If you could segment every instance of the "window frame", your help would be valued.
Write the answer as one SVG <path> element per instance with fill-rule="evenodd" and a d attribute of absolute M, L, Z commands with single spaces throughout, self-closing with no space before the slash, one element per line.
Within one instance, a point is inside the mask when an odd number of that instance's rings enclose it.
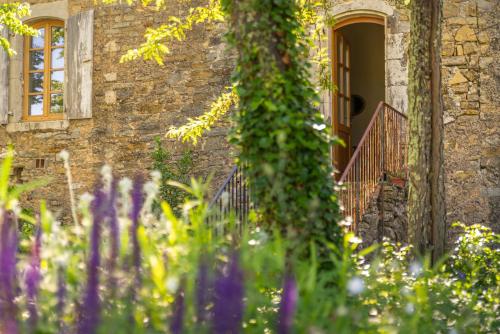
<path fill-rule="evenodd" d="M 66 72 L 66 57 L 64 56 L 64 68 L 52 68 L 52 50 L 59 48 L 66 49 L 66 40 L 65 21 L 58 19 L 44 19 L 35 22 L 29 25 L 34 29 L 45 28 L 44 41 L 44 48 L 31 48 L 31 37 L 27 35 L 24 39 L 23 72 L 23 114 L 22 119 L 26 121 L 41 121 L 60 120 L 64 119 L 64 96 L 65 74 L 63 77 L 63 90 L 52 90 L 51 83 L 52 85 L 51 73 L 60 70 Z M 30 71 L 30 51 L 43 50 L 44 54 L 44 66 L 43 70 L 34 71 Z M 43 95 L 43 111 L 42 115 L 29 115 L 29 97 L 36 95 Z M 30 73 L 43 73 L 43 85 L 42 94 L 36 94 L 30 93 Z M 63 93 L 63 111 L 59 113 L 50 113 L 51 94 Z M 52 27 L 60 27 L 65 30 L 63 46 L 52 47 Z"/>

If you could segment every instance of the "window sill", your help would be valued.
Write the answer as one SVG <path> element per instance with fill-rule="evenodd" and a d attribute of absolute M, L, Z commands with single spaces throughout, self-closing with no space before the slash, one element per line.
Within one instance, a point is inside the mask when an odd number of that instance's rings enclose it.
<path fill-rule="evenodd" d="M 69 126 L 69 120 L 55 120 L 53 121 L 26 122 L 9 123 L 6 128 L 7 132 L 11 133 L 14 132 L 39 131 L 48 130 L 66 130 Z"/>

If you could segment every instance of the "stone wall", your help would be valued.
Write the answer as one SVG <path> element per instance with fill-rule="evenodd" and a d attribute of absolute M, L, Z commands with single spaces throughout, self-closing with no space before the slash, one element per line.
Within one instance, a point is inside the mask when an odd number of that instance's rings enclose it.
<path fill-rule="evenodd" d="M 366 247 L 374 243 L 382 241 L 384 237 L 394 242 L 398 242 L 402 244 L 408 243 L 407 226 L 407 210 L 408 188 L 405 182 L 399 179 L 393 179 L 384 183 L 384 186 L 377 191 L 369 205 L 358 226 L 358 233 L 363 241 L 362 248 Z"/>
<path fill-rule="evenodd" d="M 0 147 L 5 147 L 7 143 L 15 143 L 17 153 L 15 178 L 22 182 L 41 177 L 51 177 L 50 185 L 31 193 L 27 202 L 35 205 L 44 197 L 52 209 L 61 210 L 67 207 L 67 194 L 63 166 L 56 158 L 56 153 L 65 148 L 72 154 L 72 167 L 75 180 L 74 187 L 79 194 L 90 189 L 101 166 L 106 162 L 112 164 L 117 174 L 130 176 L 149 169 L 153 138 L 164 134 L 171 125 L 180 125 L 189 117 L 201 114 L 228 83 L 233 62 L 222 41 L 224 26 L 198 26 L 188 35 L 188 41 L 175 43 L 163 68 L 154 63 L 141 61 L 119 64 L 119 57 L 128 49 L 142 43 L 145 29 L 163 22 L 171 15 L 181 15 L 187 11 L 187 5 L 174 0 L 168 0 L 167 11 L 157 13 L 153 9 L 120 5 L 96 7 L 95 13 L 93 118 L 88 120 L 70 120 L 68 129 L 56 130 L 42 129 L 34 131 L 7 133 L 4 126 L 0 126 Z M 460 220 L 467 224 L 478 223 L 488 224 L 499 233 L 500 173 L 500 138 L 499 134 L 500 100 L 498 85 L 500 81 L 499 0 L 444 0 L 443 41 L 443 93 L 445 105 L 445 161 L 448 222 Z M 408 11 L 398 0 L 335 0 L 332 12 L 337 17 L 366 13 L 377 13 L 386 16 L 386 100 L 404 112 L 407 107 L 407 49 L 409 32 Z M 196 175 L 207 176 L 211 171 L 216 173 L 215 184 L 224 178 L 232 163 L 229 146 L 225 140 L 226 127 L 218 127 L 195 150 Z M 69 15 L 95 6 L 93 0 L 68 0 Z M 185 147 L 178 142 L 167 141 L 168 148 L 178 155 Z M 330 117 L 330 98 L 325 96 L 325 116 Z M 46 167 L 36 168 L 36 158 L 46 158 Z M 32 4 L 50 2 L 47 0 L 30 0 Z"/>
<path fill-rule="evenodd" d="M 46 129 L 18 132 L 7 132 L 5 126 L 0 126 L 0 148 L 4 148 L 9 142 L 14 144 L 16 153 L 14 178 L 18 183 L 40 178 L 47 178 L 50 184 L 33 192 L 24 199 L 26 205 L 36 209 L 41 199 L 46 199 L 50 209 L 67 217 L 69 200 L 63 165 L 55 156 L 63 149 L 69 150 L 76 194 L 91 190 L 101 167 L 105 163 L 110 164 L 117 175 L 133 177 L 137 173 L 146 174 L 151 165 L 151 155 L 155 136 L 164 136 L 170 126 L 183 124 L 187 118 L 201 114 L 229 83 L 229 77 L 232 70 L 232 61 L 222 40 L 225 27 L 218 25 L 200 25 L 188 34 L 187 41 L 175 43 L 171 48 L 172 54 L 166 58 L 165 66 L 161 67 L 153 62 L 138 61 L 122 64 L 118 63 L 120 56 L 130 48 L 136 47 L 142 42 L 145 29 L 166 22 L 169 16 L 187 13 L 188 5 L 179 5 L 177 0 L 167 2 L 167 11 L 157 12 L 150 8 L 130 7 L 125 5 L 99 6 L 95 7 L 93 74 L 93 118 L 86 120 L 69 120 L 69 128 L 61 130 Z M 231 150 L 225 139 L 227 126 L 214 129 L 194 150 L 194 174 L 203 178 L 214 172 L 213 188 L 223 181 L 232 166 Z M 69 0 L 70 16 L 93 6 L 93 0 Z M 176 157 L 189 147 L 173 140 L 164 140 L 166 146 Z M 45 166 L 37 168 L 36 159 L 45 159 Z M 50 2 L 41 0 L 31 0 L 32 4 Z"/>
<path fill-rule="evenodd" d="M 500 13 L 500 2 L 493 0 L 446 0 L 444 6 L 442 67 L 443 81 L 443 91 L 445 107 L 445 162 L 448 223 L 459 220 L 466 224 L 479 223 L 489 225 L 498 233 L 500 229 L 500 184 L 500 138 L 499 134 L 500 114 L 500 95 L 499 91 L 500 75 L 500 31 L 499 27 Z M 449 240 L 454 238 L 450 230 Z"/>

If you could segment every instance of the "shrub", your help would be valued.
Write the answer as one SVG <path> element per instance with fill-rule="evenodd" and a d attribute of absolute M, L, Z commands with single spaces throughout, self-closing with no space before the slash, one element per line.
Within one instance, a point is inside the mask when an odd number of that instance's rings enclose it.
<path fill-rule="evenodd" d="M 283 239 L 278 231 L 265 232 L 257 227 L 246 226 L 241 233 L 233 228 L 234 220 L 226 221 L 228 234 L 218 234 L 205 222 L 210 209 L 203 199 L 206 186 L 194 180 L 190 187 L 182 187 L 191 196 L 183 205 L 182 215 L 176 216 L 168 203 L 162 202 L 162 213 L 159 217 L 150 210 L 160 188 L 159 179 L 148 181 L 123 179 L 117 183 L 106 176 L 92 195 L 82 196 L 79 205 L 80 225 L 61 226 L 42 205 L 36 231 L 29 241 L 21 241 L 32 250 L 28 253 L 15 252 L 19 245 L 16 226 L 16 201 L 0 182 L 0 333 L 210 333 L 382 333 L 493 333 L 499 325 L 497 318 L 499 301 L 498 274 L 498 237 L 488 229 L 479 226 L 467 227 L 450 257 L 431 267 L 427 258 L 409 259 L 410 249 L 385 242 L 379 253 L 368 263 L 365 256 L 376 247 L 357 251 L 360 240 L 350 233 L 345 233 L 341 246 L 326 244 L 320 247 L 328 250 L 326 260 L 332 264 L 320 270 L 320 260 L 325 261 L 324 255 L 319 258 L 316 243 L 294 245 L 308 248 L 309 258 L 297 257 L 290 250 L 290 241 Z M 6 175 L 7 164 L 3 163 L 0 175 Z M 474 247 L 472 257 L 466 251 Z"/>
<path fill-rule="evenodd" d="M 176 214 L 179 214 L 180 207 L 184 202 L 187 194 L 184 190 L 169 184 L 169 180 L 186 184 L 190 181 L 190 174 L 193 168 L 193 160 L 192 153 L 189 149 L 183 152 L 179 160 L 174 161 L 171 153 L 164 148 L 162 144 L 161 140 L 158 136 L 155 140 L 155 149 L 152 154 L 153 161 L 152 168 L 160 173 L 160 187 L 158 195 L 159 200 L 168 202 Z M 160 206 L 160 202 L 156 201 L 155 204 L 155 209 L 157 212 L 161 211 Z"/>

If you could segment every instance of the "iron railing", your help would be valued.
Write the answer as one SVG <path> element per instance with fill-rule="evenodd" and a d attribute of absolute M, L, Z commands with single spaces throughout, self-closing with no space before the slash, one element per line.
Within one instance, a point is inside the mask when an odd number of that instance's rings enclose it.
<path fill-rule="evenodd" d="M 230 174 L 216 194 L 210 204 L 211 212 L 207 222 L 221 222 L 227 220 L 232 214 L 239 224 L 244 224 L 247 222 L 249 213 L 251 208 L 250 193 L 248 185 L 243 169 L 237 166 L 234 166 Z"/>
<path fill-rule="evenodd" d="M 340 198 L 344 211 L 344 216 L 351 216 L 354 230 L 368 207 L 370 201 L 387 174 L 394 175 L 406 173 L 407 147 L 407 117 L 387 104 L 380 102 L 368 126 L 339 181 L 343 185 L 340 191 Z M 226 221 L 232 214 L 241 223 L 246 223 L 252 204 L 250 198 L 250 192 L 247 180 L 242 169 L 235 166 L 226 180 L 216 194 L 210 205 L 212 212 L 208 219 L 209 222 L 217 222 Z"/>
<path fill-rule="evenodd" d="M 370 122 L 339 181 L 342 186 L 340 193 L 340 198 L 344 211 L 344 215 L 352 217 L 353 223 L 351 227 L 355 230 L 372 199 L 387 174 L 396 175 L 405 173 L 407 168 L 407 117 L 384 102 L 380 102 Z"/>

